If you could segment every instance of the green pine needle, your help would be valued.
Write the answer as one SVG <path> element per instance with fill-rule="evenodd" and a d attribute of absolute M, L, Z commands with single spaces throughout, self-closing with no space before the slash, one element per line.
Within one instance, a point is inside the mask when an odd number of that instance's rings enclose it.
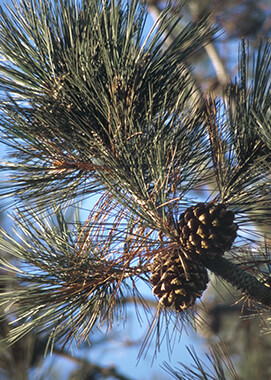
<path fill-rule="evenodd" d="M 180 363 L 184 369 L 178 370 L 180 369 L 175 370 L 167 363 L 164 364 L 164 370 L 178 380 L 225 380 L 227 379 L 238 380 L 239 378 L 234 368 L 228 353 L 222 345 L 219 344 L 211 346 L 209 354 L 206 354 L 206 357 L 210 365 L 206 364 L 206 362 L 200 359 L 198 355 L 193 347 L 186 347 L 194 363 L 190 366 Z"/>
<path fill-rule="evenodd" d="M 168 48 L 164 49 L 165 33 L 169 25 L 178 23 L 177 13 L 170 17 L 167 9 L 161 16 L 158 30 L 154 32 L 144 41 L 142 37 L 146 13 L 146 8 L 134 0 L 124 7 L 114 2 L 102 4 L 93 0 L 84 2 L 79 6 L 69 1 L 22 1 L 9 15 L 0 9 L 0 48 L 5 59 L 0 68 L 3 74 L 0 81 L 2 90 L 7 92 L 7 99 L 1 105 L 5 115 L 1 122 L 3 133 L 2 141 L 12 146 L 16 150 L 13 154 L 21 160 L 15 173 L 17 159 L 14 165 L 14 174 L 9 191 L 19 199 L 42 203 L 42 199 L 46 197 L 45 205 L 50 203 L 48 193 L 52 193 L 52 199 L 71 199 L 84 183 L 84 192 L 92 193 L 105 188 L 113 190 L 119 199 L 123 198 L 123 191 L 144 205 L 153 203 L 152 194 L 159 188 L 158 201 L 160 205 L 173 200 L 168 197 L 169 190 L 180 186 L 175 174 L 182 160 L 183 193 L 194 184 L 193 172 L 199 169 L 191 164 L 206 160 L 207 152 L 203 144 L 203 131 L 199 131 L 202 115 L 201 102 L 197 98 L 191 105 L 193 82 L 184 62 L 205 43 L 210 40 L 215 32 L 208 26 L 208 17 L 204 16 L 195 23 L 188 24 Z M 27 174 L 31 167 L 36 174 L 34 178 Z M 13 30 L 11 34 L 6 33 L 6 29 Z M 71 178 L 71 168 L 74 174 Z"/>
<path fill-rule="evenodd" d="M 12 344 L 34 329 L 44 334 L 50 332 L 49 342 L 53 345 L 56 340 L 64 345 L 73 339 L 78 342 L 86 341 L 93 327 L 106 323 L 110 326 L 115 318 L 124 321 L 123 297 L 128 295 L 132 297 L 137 296 L 138 290 L 132 277 L 136 277 L 148 282 L 148 263 L 143 253 L 146 248 L 147 239 L 141 248 L 138 236 L 133 237 L 135 243 L 131 245 L 131 236 L 126 232 L 133 231 L 130 224 L 127 229 L 123 223 L 123 211 L 117 212 L 113 222 L 108 219 L 112 217 L 112 204 L 107 207 L 105 203 L 102 210 L 93 213 L 87 224 L 81 225 L 77 216 L 75 219 L 66 212 L 56 209 L 50 214 L 32 212 L 28 213 L 17 212 L 16 227 L 17 238 L 9 235 L 2 229 L 0 239 L 0 247 L 11 256 L 12 262 L 1 258 L 1 264 L 3 271 L 2 280 L 7 274 L 14 275 L 17 282 L 12 290 L 1 293 L 0 304 L 12 320 L 12 327 L 7 338 L 8 343 Z M 138 264 L 138 259 L 140 250 L 143 254 Z M 100 217 L 104 221 L 101 226 Z M 133 251 L 137 252 L 136 258 Z M 123 232 L 121 237 L 121 228 Z"/>
<path fill-rule="evenodd" d="M 228 254 L 237 256 L 244 242 L 253 242 L 258 249 L 261 245 L 262 234 L 247 236 L 247 227 L 265 227 L 268 246 L 271 219 L 270 192 L 270 43 L 262 44 L 252 70 L 252 82 L 248 80 L 249 55 L 243 44 L 240 57 L 240 72 L 224 103 L 202 98 L 194 92 L 195 85 L 187 60 L 214 37 L 216 29 L 210 27 L 208 15 L 202 15 L 196 22 L 187 24 L 170 45 L 166 46 L 168 36 L 180 20 L 179 12 L 166 8 L 147 38 L 143 39 L 146 11 L 145 6 L 136 1 L 127 2 L 86 0 L 79 3 L 74 0 L 22 0 L 7 11 L 0 7 L 0 41 L 1 139 L 9 148 L 9 161 L 0 163 L 1 171 L 10 171 L 0 188 L 3 197 L 14 197 L 18 205 L 15 220 L 19 241 L 2 230 L 0 247 L 22 264 L 17 267 L 2 260 L 2 264 L 18 281 L 17 290 L 1 294 L 1 305 L 18 317 L 8 339 L 12 343 L 34 328 L 43 332 L 51 330 L 50 341 L 60 340 L 64 345 L 72 337 L 78 340 L 86 339 L 93 326 L 106 320 L 110 325 L 115 312 L 121 314 L 121 299 L 126 292 L 137 293 L 133 277 L 148 281 L 149 263 L 156 252 L 163 252 L 163 246 L 179 245 L 178 217 L 190 205 L 196 205 L 198 198 L 224 204 L 234 211 L 239 228 L 236 244 Z M 85 224 L 76 221 L 71 228 L 62 210 L 63 204 L 76 202 L 78 197 L 105 192 L 105 196 L 91 212 Z M 237 283 L 235 265 L 225 259 L 221 265 L 223 270 L 233 269 L 232 279 Z"/>

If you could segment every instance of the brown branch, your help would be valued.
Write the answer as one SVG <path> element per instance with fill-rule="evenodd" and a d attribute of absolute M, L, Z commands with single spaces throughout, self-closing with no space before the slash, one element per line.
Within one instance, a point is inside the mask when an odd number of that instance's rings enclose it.
<path fill-rule="evenodd" d="M 205 44 L 204 48 L 215 70 L 217 78 L 220 84 L 224 86 L 228 85 L 230 81 L 228 73 L 222 60 L 218 53 L 216 48 L 213 43 L 210 43 L 206 45 Z"/>
<path fill-rule="evenodd" d="M 87 373 L 98 373 L 107 378 L 108 377 L 114 377 L 115 379 L 124 380 L 129 380 L 131 379 L 125 376 L 124 376 L 117 372 L 116 368 L 114 366 L 106 367 L 95 364 L 85 360 L 85 359 L 80 358 L 70 355 L 69 352 L 61 350 L 54 348 L 54 353 L 65 358 L 70 360 L 80 365 L 85 369 Z"/>

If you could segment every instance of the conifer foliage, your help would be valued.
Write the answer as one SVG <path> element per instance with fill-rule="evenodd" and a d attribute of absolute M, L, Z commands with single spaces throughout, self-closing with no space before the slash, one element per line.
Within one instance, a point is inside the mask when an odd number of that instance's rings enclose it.
<path fill-rule="evenodd" d="M 271 292 L 267 267 L 270 242 L 269 233 L 253 233 L 254 229 L 269 226 L 271 222 L 270 181 L 270 73 L 271 45 L 267 42 L 260 45 L 253 69 L 253 82 L 247 83 L 248 62 L 246 45 L 242 45 L 239 74 L 222 101 L 197 93 L 188 62 L 190 57 L 211 40 L 217 31 L 210 26 L 208 15 L 204 14 L 195 22 L 186 25 L 171 44 L 166 44 L 169 34 L 179 22 L 179 10 L 165 9 L 152 31 L 145 37 L 146 8 L 138 1 L 123 2 L 92 0 L 22 0 L 10 9 L 0 8 L 0 34 L 1 139 L 9 148 L 9 160 L 1 163 L 1 171 L 10 175 L 2 181 L 1 194 L 16 204 L 13 215 L 17 237 L 1 230 L 0 247 L 16 259 L 15 265 L 2 261 L 5 272 L 17 275 L 18 289 L 1 294 L 1 304 L 19 316 L 7 340 L 12 343 L 34 329 L 42 332 L 50 330 L 50 342 L 61 341 L 64 345 L 73 338 L 80 342 L 86 340 L 93 326 L 107 321 L 110 326 L 116 316 L 123 317 L 122 297 L 128 294 L 141 297 L 136 280 L 140 279 L 150 285 L 159 300 L 158 313 L 172 313 L 182 320 L 201 296 L 208 283 L 207 269 L 233 284 L 249 299 L 271 307 Z M 80 216 L 79 200 L 99 194 L 99 199 L 84 222 Z M 257 254 L 255 265 L 249 266 L 242 252 L 248 246 L 251 259 Z"/>

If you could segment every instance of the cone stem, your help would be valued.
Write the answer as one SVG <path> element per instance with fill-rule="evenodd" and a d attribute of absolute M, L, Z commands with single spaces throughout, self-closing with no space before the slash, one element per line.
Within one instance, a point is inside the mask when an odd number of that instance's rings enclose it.
<path fill-rule="evenodd" d="M 262 282 L 258 281 L 255 277 L 241 269 L 237 264 L 232 263 L 226 259 L 222 257 L 217 257 L 213 259 L 205 259 L 204 264 L 207 268 L 217 275 L 221 277 L 235 287 L 243 292 L 256 301 L 261 303 L 266 306 L 271 307 L 271 288 L 267 286 Z"/>

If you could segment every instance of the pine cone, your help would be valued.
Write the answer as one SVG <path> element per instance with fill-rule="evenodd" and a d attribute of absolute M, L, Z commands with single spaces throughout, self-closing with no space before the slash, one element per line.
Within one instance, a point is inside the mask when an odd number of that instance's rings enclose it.
<path fill-rule="evenodd" d="M 204 266 L 196 260 L 182 258 L 186 268 L 184 269 L 179 256 L 180 252 L 178 248 L 172 251 L 169 251 L 165 254 L 159 253 L 155 255 L 151 270 L 152 274 L 150 279 L 153 289 L 153 293 L 159 298 L 159 302 L 166 307 L 172 307 L 177 311 L 182 311 L 194 305 L 196 298 L 200 297 L 207 286 L 208 280 L 207 272 Z"/>
<path fill-rule="evenodd" d="M 230 249 L 237 235 L 238 225 L 232 221 L 234 221 L 234 213 L 226 209 L 225 205 L 221 204 L 217 205 L 211 204 L 198 203 L 196 206 L 190 207 L 183 213 L 180 216 L 179 222 L 178 224 L 180 237 L 179 238 L 181 243 L 189 252 L 212 257 L 219 255 L 223 255 L 225 251 Z"/>

